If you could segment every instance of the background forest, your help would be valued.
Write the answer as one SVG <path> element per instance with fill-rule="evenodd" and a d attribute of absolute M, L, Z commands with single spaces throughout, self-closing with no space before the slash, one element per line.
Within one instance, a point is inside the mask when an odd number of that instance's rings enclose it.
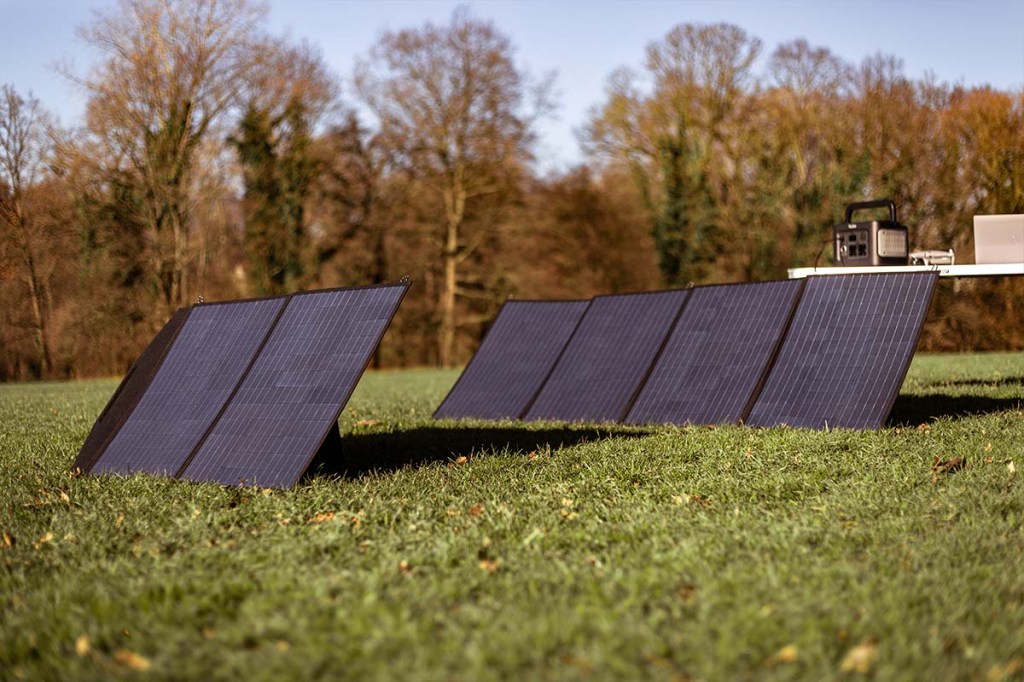
<path fill-rule="evenodd" d="M 247 0 L 124 0 L 80 29 L 80 38 L 103 56 L 90 71 L 65 75 L 88 94 L 87 116 L 81 127 L 62 129 L 33 95 L 0 83 L 0 380 L 120 375 L 175 309 L 198 299 L 219 300 L 412 278 L 412 288 L 376 360 L 378 366 L 456 365 L 466 361 L 505 298 L 567 298 L 612 292 L 786 277 L 786 267 L 829 261 L 829 229 L 849 201 L 892 196 L 911 231 L 911 248 L 954 248 L 958 262 L 971 262 L 973 214 L 1024 213 L 1024 94 L 907 78 L 897 57 L 879 54 L 853 65 L 803 40 L 772 46 L 730 24 L 680 24 L 648 44 L 645 62 L 609 73 L 604 99 L 578 127 L 586 161 L 568 172 L 540 175 L 534 155 L 536 123 L 558 107 L 554 77 L 533 78 L 517 63 L 514 44 L 497 26 L 460 9 L 446 22 L 383 33 L 351 74 L 331 73 L 315 46 L 267 34 L 264 8 Z M 1024 349 L 1024 279 L 942 282 L 922 344 L 926 350 Z"/>

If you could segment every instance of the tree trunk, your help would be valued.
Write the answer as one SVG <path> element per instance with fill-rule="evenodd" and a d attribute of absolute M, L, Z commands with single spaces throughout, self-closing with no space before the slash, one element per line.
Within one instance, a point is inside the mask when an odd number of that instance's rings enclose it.
<path fill-rule="evenodd" d="M 440 294 L 440 301 L 441 317 L 439 331 L 439 361 L 442 367 L 449 367 L 453 365 L 454 357 L 455 329 L 455 311 L 457 276 L 457 257 L 459 225 L 453 217 L 449 217 L 446 227 L 446 235 L 443 253 L 443 281 Z"/>
<path fill-rule="evenodd" d="M 31 251 L 26 243 L 24 256 L 27 272 L 27 278 L 26 283 L 29 289 L 36 343 L 39 354 L 40 370 L 40 378 L 44 378 L 50 375 L 53 365 L 49 345 L 48 331 L 46 323 L 45 302 L 43 296 L 42 288 Z"/>

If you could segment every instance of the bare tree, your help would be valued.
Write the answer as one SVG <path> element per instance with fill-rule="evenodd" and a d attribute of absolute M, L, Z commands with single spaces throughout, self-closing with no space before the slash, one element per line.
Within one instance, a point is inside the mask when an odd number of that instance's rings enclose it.
<path fill-rule="evenodd" d="M 0 223 L 3 227 L 3 241 L 12 261 L 9 269 L 0 265 L 0 269 L 22 280 L 27 290 L 33 334 L 38 355 L 39 374 L 44 376 L 50 374 L 53 364 L 48 326 L 48 295 L 37 252 L 42 247 L 34 234 L 39 228 L 36 217 L 27 205 L 26 196 L 41 181 L 49 151 L 49 142 L 47 118 L 37 99 L 30 94 L 25 98 L 19 95 L 12 85 L 6 84 L 0 87 Z"/>
<path fill-rule="evenodd" d="M 89 91 L 88 127 L 103 138 L 135 175 L 143 202 L 143 222 L 147 226 L 150 268 L 164 303 L 175 307 L 186 299 L 191 186 L 196 156 L 205 137 L 231 107 L 237 104 L 253 55 L 251 45 L 264 9 L 248 0 L 120 0 L 114 8 L 96 13 L 92 22 L 80 30 L 81 37 L 104 55 L 97 67 L 87 77 L 77 80 Z"/>
<path fill-rule="evenodd" d="M 466 238 L 467 213 L 475 203 L 499 197 L 517 182 L 517 171 L 529 157 L 532 118 L 547 106 L 546 86 L 536 89 L 537 99 L 529 103 L 531 88 L 514 62 L 511 42 L 490 23 L 473 19 L 466 10 L 457 10 L 447 25 L 426 24 L 423 28 L 385 33 L 356 69 L 356 91 L 378 119 L 382 139 L 399 152 L 399 156 L 415 179 L 427 185 L 439 204 L 439 251 L 442 273 L 437 302 L 438 322 L 438 359 L 444 367 L 453 364 L 458 320 L 457 299 L 475 294 L 466 288 L 462 272 L 468 260 L 486 238 L 486 230 Z"/>

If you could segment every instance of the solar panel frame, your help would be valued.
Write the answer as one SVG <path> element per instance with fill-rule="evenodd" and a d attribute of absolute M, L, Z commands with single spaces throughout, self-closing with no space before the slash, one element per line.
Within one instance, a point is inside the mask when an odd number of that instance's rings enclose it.
<path fill-rule="evenodd" d="M 656 360 L 676 320 L 688 301 L 689 289 L 604 295 L 594 298 L 547 380 L 523 418 L 565 421 L 620 422 L 624 419 Z M 637 309 L 638 303 L 647 307 Z"/>
<path fill-rule="evenodd" d="M 287 301 L 287 296 L 203 303 L 194 305 L 141 399 L 92 468 L 94 472 L 127 474 L 141 472 L 174 476 L 180 465 L 221 410 L 254 359 L 259 348 L 271 332 Z M 179 457 L 170 455 L 178 445 L 182 448 Z M 224 386 L 217 386 L 217 376 L 223 377 Z M 228 308 L 232 314 L 217 315 Z M 202 344 L 208 338 L 216 343 Z"/>
<path fill-rule="evenodd" d="M 872 273 L 810 277 L 776 361 L 746 421 L 751 426 L 789 425 L 794 427 L 872 429 L 880 428 L 889 416 L 910 365 L 936 288 L 938 272 L 917 273 Z M 854 314 L 841 315 L 841 308 Z M 850 377 L 842 372 L 855 372 Z"/>
<path fill-rule="evenodd" d="M 587 299 L 510 300 L 503 304 L 472 358 L 433 415 L 433 418 L 520 419 L 533 403 L 563 353 L 591 302 Z M 515 333 L 528 328 L 532 337 L 521 337 Z M 502 394 L 487 396 L 487 388 L 496 389 Z M 538 312 L 531 313 L 530 309 L 546 308 L 543 315 Z M 565 323 L 554 330 L 550 317 L 557 323 Z M 519 362 L 508 356 L 518 352 Z M 517 387 L 515 392 L 508 391 L 510 386 Z M 518 366 L 519 373 L 510 370 Z"/>
<path fill-rule="evenodd" d="M 248 484 L 284 488 L 291 487 L 301 478 L 333 430 L 337 430 L 338 419 L 391 323 L 408 290 L 409 278 L 404 278 L 402 282 L 358 287 L 344 287 L 292 294 L 277 322 L 227 403 L 177 472 L 177 477 L 195 481 L 215 481 L 227 485 Z M 291 317 L 311 313 L 302 309 L 304 300 L 340 294 L 397 289 L 397 297 L 387 304 L 386 316 L 373 319 L 380 324 L 368 338 L 370 342 L 364 348 L 357 364 L 346 369 L 302 370 L 275 367 L 270 364 L 291 352 L 283 345 L 292 325 L 314 327 L 313 321 L 292 321 Z M 278 434 L 264 434 L 282 446 L 287 439 L 296 442 L 304 438 L 307 444 L 301 458 L 282 457 L 292 464 L 286 473 L 283 468 L 255 474 L 250 477 L 227 477 L 224 470 L 240 468 L 226 463 L 234 453 L 226 447 L 233 437 L 241 435 L 250 448 L 256 447 L 254 436 L 247 431 L 243 434 L 233 433 L 254 422 L 258 424 L 274 424 Z M 323 402 L 330 387 L 319 387 L 311 394 L 307 385 L 269 386 L 265 382 L 277 375 L 290 374 L 298 381 L 297 375 L 314 371 L 345 373 L 351 377 L 338 396 L 327 403 Z M 311 437 L 303 437 L 301 425 L 288 422 L 279 416 L 289 409 L 285 405 L 321 406 L 316 414 L 305 421 L 318 423 L 323 428 Z M 308 395 L 320 401 L 257 403 L 251 402 L 258 392 L 277 389 L 301 389 Z M 275 412 L 276 417 L 247 420 L 247 416 L 260 412 Z M 253 470 L 261 463 L 246 460 L 244 465 Z M 280 454 L 262 452 L 268 458 Z M 267 403 L 266 410 L 253 406 Z M 342 318 L 341 322 L 352 324 L 351 320 Z M 305 342 L 315 337 L 300 337 Z M 310 303 L 313 314 L 318 310 Z M 315 338 L 319 342 L 327 342 L 322 338 Z"/>
<path fill-rule="evenodd" d="M 645 382 L 624 421 L 629 424 L 685 424 L 708 425 L 740 422 L 748 413 L 778 351 L 802 290 L 804 280 L 776 280 L 776 281 L 714 285 L 693 288 Z"/>
<path fill-rule="evenodd" d="M 136 407 L 155 376 L 190 312 L 190 306 L 177 309 L 130 367 L 94 423 L 71 469 L 83 474 L 89 473 L 110 442 Z"/>

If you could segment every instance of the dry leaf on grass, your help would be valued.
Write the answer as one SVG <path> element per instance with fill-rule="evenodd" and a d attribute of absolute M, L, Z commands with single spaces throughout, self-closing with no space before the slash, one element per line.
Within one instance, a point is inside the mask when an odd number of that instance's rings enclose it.
<path fill-rule="evenodd" d="M 499 563 L 496 561 L 488 559 L 484 559 L 479 562 L 480 568 L 486 572 L 492 574 L 496 572 L 499 567 Z"/>
<path fill-rule="evenodd" d="M 312 517 L 306 522 L 309 524 L 318 524 L 333 520 L 335 517 L 335 512 L 326 512 L 324 513 L 319 513 Z"/>
<path fill-rule="evenodd" d="M 468 509 L 468 514 L 471 516 L 477 517 L 481 516 L 484 512 L 484 505 L 479 503 L 474 505 Z"/>
<path fill-rule="evenodd" d="M 413 571 L 413 569 L 409 562 L 405 560 L 401 560 L 398 565 L 398 572 L 403 575 L 410 575 Z"/>
<path fill-rule="evenodd" d="M 14 547 L 16 543 L 15 537 L 6 531 L 2 533 L 3 542 L 3 546 L 8 547 Z"/>
<path fill-rule="evenodd" d="M 468 458 L 465 456 L 459 456 L 454 460 L 454 464 L 459 465 L 464 464 L 468 462 Z"/>
<path fill-rule="evenodd" d="M 777 652 L 765 661 L 765 666 L 772 667 L 777 665 L 795 662 L 798 658 L 799 654 L 797 646 L 792 643 L 783 647 Z"/>
<path fill-rule="evenodd" d="M 37 549 L 39 549 L 45 545 L 53 540 L 54 536 L 51 532 L 47 532 L 37 540 L 34 546 Z"/>
<path fill-rule="evenodd" d="M 118 665 L 142 672 L 148 671 L 151 666 L 151 662 L 146 658 L 132 651 L 121 649 L 114 653 L 114 660 Z"/>
<path fill-rule="evenodd" d="M 965 468 L 967 462 L 966 457 L 955 457 L 945 460 L 940 461 L 936 456 L 934 463 L 931 469 L 933 473 L 953 473 L 961 470 Z"/>
<path fill-rule="evenodd" d="M 91 645 L 90 638 L 86 635 L 80 635 L 75 641 L 74 645 L 76 654 L 80 657 L 85 657 L 91 652 Z"/>
<path fill-rule="evenodd" d="M 379 420 L 371 419 L 359 419 L 355 424 L 356 427 L 370 427 L 378 425 L 380 423 Z"/>
<path fill-rule="evenodd" d="M 841 672 L 850 672 L 865 673 L 869 672 L 876 662 L 878 657 L 878 651 L 877 644 L 870 640 L 865 639 L 848 651 L 844 657 L 840 665 Z"/>

